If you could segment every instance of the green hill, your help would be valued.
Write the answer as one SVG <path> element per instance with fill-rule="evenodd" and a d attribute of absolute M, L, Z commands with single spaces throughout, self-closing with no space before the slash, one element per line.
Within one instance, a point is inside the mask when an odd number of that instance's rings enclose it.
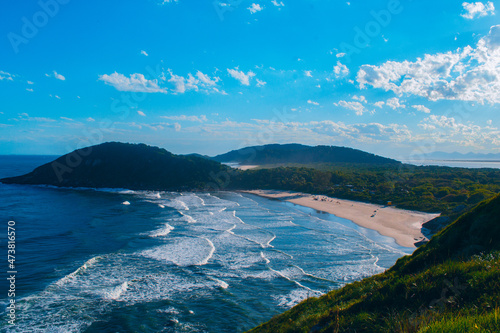
<path fill-rule="evenodd" d="M 54 161 L 41 166 L 30 173 L 22 176 L 0 179 L 4 183 L 27 184 L 40 184 L 67 187 L 79 187 L 120 188 L 154 190 L 183 189 L 192 189 L 203 188 L 213 181 L 211 176 L 229 168 L 220 163 L 196 156 L 183 156 L 175 155 L 163 149 L 142 144 L 130 144 L 114 142 L 110 142 L 78 150 L 60 157 Z"/>
<path fill-rule="evenodd" d="M 298 144 L 268 144 L 270 145 L 256 146 L 231 151 L 227 153 L 213 157 L 213 160 L 224 163 L 238 163 L 242 165 L 258 165 L 281 164 L 289 164 L 298 163 L 302 164 L 333 163 L 356 163 L 378 165 L 396 165 L 401 164 L 400 162 L 351 148 L 331 146 L 318 146 L 314 147 Z"/>
<path fill-rule="evenodd" d="M 500 332 L 500 195 L 497 196 L 481 203 L 432 238 L 430 242 L 415 251 L 413 255 L 402 258 L 390 269 L 384 273 L 351 284 L 320 297 L 306 300 L 290 310 L 251 330 L 251 332 L 415 332 L 423 333 L 440 332 Z"/>

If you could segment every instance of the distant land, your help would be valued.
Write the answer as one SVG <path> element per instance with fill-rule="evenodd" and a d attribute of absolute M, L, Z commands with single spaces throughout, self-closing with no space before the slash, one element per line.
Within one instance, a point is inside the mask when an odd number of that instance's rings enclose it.
<path fill-rule="evenodd" d="M 495 154 L 491 153 L 485 154 L 469 152 L 464 154 L 465 153 L 454 152 L 450 153 L 437 151 L 438 152 L 431 152 L 433 153 L 417 155 L 416 158 L 420 159 L 429 160 L 448 160 L 471 161 L 500 161 L 500 153 Z"/>
<path fill-rule="evenodd" d="M 398 165 L 402 162 L 369 153 L 359 150 L 345 147 L 329 146 L 318 146 L 314 147 L 298 144 L 270 144 L 268 145 L 248 147 L 212 157 L 213 160 L 223 163 L 238 163 L 241 165 L 261 165 L 298 163 L 302 164 L 321 163 L 352 163 L 378 165 Z"/>
<path fill-rule="evenodd" d="M 26 175 L 1 179 L 1 183 L 28 184 L 40 184 L 64 187 L 118 188 L 154 190 L 202 189 L 212 181 L 212 176 L 222 171 L 227 171 L 229 167 L 208 159 L 196 156 L 185 156 L 175 155 L 163 149 L 142 144 L 134 144 L 110 142 L 81 149 L 62 156 L 51 162 L 41 166 Z"/>

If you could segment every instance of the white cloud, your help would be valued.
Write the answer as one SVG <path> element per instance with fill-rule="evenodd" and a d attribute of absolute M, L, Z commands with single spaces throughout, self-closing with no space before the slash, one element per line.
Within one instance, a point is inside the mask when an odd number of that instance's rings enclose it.
<path fill-rule="evenodd" d="M 184 93 L 188 91 L 201 91 L 207 93 L 215 92 L 225 94 L 225 92 L 217 89 L 216 85 L 220 78 L 216 77 L 212 78 L 198 70 L 195 77 L 190 73 L 185 77 L 175 74 L 169 69 L 170 78 L 167 80 L 164 74 L 161 75 L 161 81 L 156 79 L 149 80 L 142 74 L 139 73 L 131 74 L 129 78 L 122 74 L 116 72 L 110 75 L 107 74 L 99 76 L 99 80 L 104 81 L 105 83 L 114 87 L 120 91 L 146 92 L 149 93 L 168 93 L 169 91 L 175 94 L 180 93 Z M 170 88 L 160 86 L 160 82 L 164 82 L 164 81 L 169 82 L 172 86 L 171 90 Z"/>
<path fill-rule="evenodd" d="M 147 56 L 145 57 L 149 56 L 147 52 L 143 50 L 141 50 L 140 53 L 145 56 Z"/>
<path fill-rule="evenodd" d="M 278 2 L 277 0 L 273 0 L 271 1 L 274 6 L 281 7 L 285 6 L 283 2 L 282 1 Z"/>
<path fill-rule="evenodd" d="M 257 87 L 261 87 L 266 85 L 268 83 L 263 81 L 262 81 L 258 79 L 256 79 L 257 84 L 256 85 Z"/>
<path fill-rule="evenodd" d="M 237 66 L 235 69 L 227 69 L 228 72 L 230 76 L 237 80 L 242 84 L 248 86 L 250 85 L 250 79 L 256 75 L 252 71 L 248 71 L 246 74 L 242 71 L 239 71 Z"/>
<path fill-rule="evenodd" d="M 74 121 L 74 119 L 62 116 L 61 115 L 60 119 L 68 121 Z"/>
<path fill-rule="evenodd" d="M 319 103 L 311 100 L 308 100 L 307 103 L 310 104 L 317 106 L 319 106 Z"/>
<path fill-rule="evenodd" d="M 264 8 L 265 7 L 261 7 L 260 4 L 251 3 L 253 4 L 248 8 L 247 8 L 251 13 L 252 14 L 256 13 L 263 10 Z"/>
<path fill-rule="evenodd" d="M 334 103 L 335 106 L 337 106 L 345 108 L 356 112 L 354 113 L 359 116 L 363 115 L 364 113 L 368 111 L 363 104 L 357 101 L 351 101 L 349 102 L 342 100 L 337 103 Z"/>
<path fill-rule="evenodd" d="M 0 81 L 5 79 L 6 80 L 13 81 L 13 78 L 15 76 L 7 72 L 1 71 L 0 72 Z"/>
<path fill-rule="evenodd" d="M 173 91 L 175 93 L 185 93 L 187 89 L 188 90 L 195 89 L 197 92 L 198 88 L 196 84 L 196 80 L 190 73 L 188 79 L 185 78 L 181 76 L 173 74 L 170 70 L 170 72 L 171 78 L 167 81 L 172 83 L 175 87 Z"/>
<path fill-rule="evenodd" d="M 62 75 L 60 74 L 55 71 L 54 71 L 50 74 L 45 74 L 46 77 L 51 77 L 55 78 L 59 80 L 65 81 L 67 79 Z"/>
<path fill-rule="evenodd" d="M 35 83 L 33 82 L 28 80 L 27 83 L 27 84 L 32 85 Z"/>
<path fill-rule="evenodd" d="M 337 61 L 337 65 L 335 66 L 334 67 L 334 71 L 335 75 L 337 78 L 341 78 L 346 76 L 349 75 L 349 70 L 346 65 L 343 64 L 339 61 Z"/>
<path fill-rule="evenodd" d="M 86 120 L 86 121 L 91 122 L 95 122 L 95 119 L 91 117 L 88 117 Z"/>
<path fill-rule="evenodd" d="M 145 116 L 147 115 L 142 111 L 138 110 L 137 113 L 138 115 L 146 117 Z"/>
<path fill-rule="evenodd" d="M 428 113 L 432 112 L 431 111 L 430 109 L 423 105 L 412 105 L 413 108 L 421 112 Z"/>
<path fill-rule="evenodd" d="M 308 70 L 305 70 L 304 73 L 305 76 L 310 77 L 314 77 L 312 75 L 312 71 Z"/>
<path fill-rule="evenodd" d="M 202 71 L 197 71 L 196 75 L 199 80 L 204 84 L 210 86 L 215 86 L 218 81 L 220 81 L 220 78 L 218 77 L 211 78 L 207 75 L 201 72 Z"/>
<path fill-rule="evenodd" d="M 379 101 L 373 104 L 373 105 L 377 107 L 382 108 L 385 103 L 384 101 Z"/>
<path fill-rule="evenodd" d="M 363 97 L 362 95 L 360 96 L 354 95 L 352 98 L 352 99 L 360 102 L 367 103 L 367 101 L 364 95 Z"/>
<path fill-rule="evenodd" d="M 30 114 L 24 113 L 20 113 L 19 116 L 18 120 L 28 121 L 41 122 L 55 122 L 55 120 L 50 118 L 42 117 L 32 117 L 28 115 Z"/>
<path fill-rule="evenodd" d="M 131 74 L 129 78 L 124 75 L 116 72 L 109 75 L 105 74 L 99 76 L 99 80 L 100 80 L 120 91 L 142 92 L 151 93 L 155 93 L 159 92 L 163 93 L 167 93 L 167 90 L 159 87 L 157 80 L 150 80 L 146 79 L 144 75 L 139 73 Z"/>
<path fill-rule="evenodd" d="M 393 109 L 394 110 L 401 108 L 406 108 L 406 105 L 400 103 L 400 101 L 398 98 L 394 97 L 395 98 L 391 98 L 386 101 L 386 105 Z"/>
<path fill-rule="evenodd" d="M 337 58 L 341 58 L 345 56 L 347 54 L 345 53 L 337 53 L 336 56 Z"/>
<path fill-rule="evenodd" d="M 205 115 L 195 116 L 191 116 L 182 115 L 178 116 L 159 116 L 162 118 L 175 121 L 182 121 L 201 122 L 199 123 L 208 121 L 207 117 Z"/>
<path fill-rule="evenodd" d="M 389 61 L 379 66 L 367 65 L 362 65 L 357 74 L 357 81 L 361 89 L 371 86 L 394 92 L 399 95 L 407 94 L 421 96 L 433 101 L 444 99 L 495 103 L 500 103 L 500 25 L 492 27 L 488 35 L 479 40 L 475 49 L 469 46 L 453 51 L 431 55 L 427 54 L 422 58 L 417 58 L 416 62 L 406 61 L 399 62 Z"/>
<path fill-rule="evenodd" d="M 492 125 L 492 120 L 488 120 L 487 123 L 487 125 Z"/>
<path fill-rule="evenodd" d="M 31 92 L 35 91 L 31 88 L 26 88 L 26 91 Z"/>
<path fill-rule="evenodd" d="M 175 123 L 174 125 L 175 131 L 179 132 L 181 129 L 181 125 L 179 123 Z"/>
<path fill-rule="evenodd" d="M 461 16 L 467 19 L 471 19 L 483 17 L 489 15 L 494 15 L 495 11 L 494 4 L 490 1 L 485 4 L 481 2 L 476 2 L 470 3 L 466 2 L 462 3 L 462 5 L 465 11 L 465 13 L 461 14 Z"/>
<path fill-rule="evenodd" d="M 498 146 L 500 143 L 500 132 L 497 128 L 491 127 L 482 127 L 470 122 L 464 123 L 460 123 L 453 117 L 431 115 L 423 120 L 417 125 L 426 131 L 425 137 L 439 143 L 443 142 L 452 143 L 455 145 L 483 148 L 485 146 Z"/>

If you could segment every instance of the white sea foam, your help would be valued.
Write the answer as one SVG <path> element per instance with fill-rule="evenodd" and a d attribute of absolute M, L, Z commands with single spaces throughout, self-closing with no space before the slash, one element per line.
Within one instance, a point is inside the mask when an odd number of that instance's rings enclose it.
<path fill-rule="evenodd" d="M 240 223 L 245 224 L 246 224 L 242 219 L 237 216 L 236 215 L 236 211 L 232 211 L 232 213 L 233 217 L 237 219 Z"/>
<path fill-rule="evenodd" d="M 233 230 L 237 227 L 236 226 L 234 223 L 233 226 L 230 228 L 224 231 L 234 235 L 234 232 L 231 230 Z"/>
<path fill-rule="evenodd" d="M 266 257 L 265 256 L 263 252 L 261 250 L 260 254 L 261 258 L 265 261 L 266 264 L 269 264 L 270 262 L 270 260 Z"/>
<path fill-rule="evenodd" d="M 73 279 L 78 275 L 83 273 L 84 272 L 90 267 L 94 265 L 97 261 L 104 258 L 100 256 L 96 256 L 88 260 L 81 266 L 76 270 L 73 272 L 65 276 L 59 280 L 54 283 L 58 286 L 62 286 L 66 283 Z"/>
<path fill-rule="evenodd" d="M 204 239 L 209 243 L 210 247 L 210 251 L 206 258 L 198 264 L 196 265 L 206 265 L 208 262 L 212 257 L 215 251 L 215 247 L 213 243 L 207 238 L 203 237 L 203 239 Z"/>
<path fill-rule="evenodd" d="M 106 299 L 117 300 L 118 300 L 123 293 L 128 289 L 128 282 L 126 281 L 122 283 L 114 288 L 112 288 L 109 292 L 105 292 L 104 294 Z"/>
<path fill-rule="evenodd" d="M 215 246 L 209 239 L 204 237 L 196 238 L 190 238 L 187 237 L 183 238 L 176 238 L 172 243 L 159 246 L 138 253 L 143 256 L 161 261 L 170 262 L 178 266 L 204 265 L 207 264 L 215 251 Z"/>
<path fill-rule="evenodd" d="M 275 298 L 278 302 L 278 306 L 286 308 L 290 308 L 296 305 L 307 298 L 315 295 L 310 293 L 310 291 L 302 289 L 295 289 L 288 294 L 286 295 L 275 296 L 272 298 Z"/>
<path fill-rule="evenodd" d="M 218 283 L 218 284 L 221 288 L 226 289 L 229 287 L 229 284 L 224 281 L 221 280 L 216 278 L 211 277 L 212 280 Z"/>
<path fill-rule="evenodd" d="M 182 220 L 183 220 L 189 223 L 195 223 L 197 222 L 193 217 L 182 212 L 178 212 L 182 215 Z"/>
<path fill-rule="evenodd" d="M 155 230 L 150 233 L 150 237 L 164 237 L 168 235 L 171 231 L 175 229 L 174 227 L 167 223 L 166 223 L 162 228 Z"/>
<path fill-rule="evenodd" d="M 276 270 L 269 266 L 268 265 L 269 270 L 277 274 L 281 277 L 289 281 L 294 283 L 298 286 L 307 290 L 308 290 L 313 293 L 321 295 L 322 293 L 322 292 L 314 290 L 306 286 L 305 286 L 299 282 L 289 277 L 280 271 Z"/>
<path fill-rule="evenodd" d="M 178 204 L 182 207 L 180 208 L 184 210 L 189 210 L 189 208 L 183 201 L 175 199 L 174 201 L 178 203 L 180 203 Z"/>
<path fill-rule="evenodd" d="M 274 235 L 268 240 L 269 241 L 262 246 L 265 247 L 270 247 L 274 248 L 275 247 L 270 244 L 275 238 L 276 240 L 276 235 L 272 234 Z"/>

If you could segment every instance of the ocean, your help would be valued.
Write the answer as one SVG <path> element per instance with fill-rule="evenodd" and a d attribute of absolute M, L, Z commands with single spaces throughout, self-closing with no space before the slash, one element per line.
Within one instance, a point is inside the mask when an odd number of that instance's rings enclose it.
<path fill-rule="evenodd" d="M 341 218 L 284 202 L 233 192 L 193 193 L 133 191 L 124 189 L 66 189 L 50 187 L 0 184 L 0 218 L 2 224 L 0 242 L 2 278 L 0 282 L 0 331 L 10 332 L 243 332 L 290 308 L 306 298 L 320 295 L 351 282 L 382 272 L 412 250 L 398 246 L 393 240 Z M 0 178 L 23 174 L 42 164 L 53 160 L 54 156 L 1 156 L 0 161 Z M 8 324 L 9 284 L 7 280 L 7 235 L 8 221 L 15 221 L 15 317 L 15 327 Z"/>

